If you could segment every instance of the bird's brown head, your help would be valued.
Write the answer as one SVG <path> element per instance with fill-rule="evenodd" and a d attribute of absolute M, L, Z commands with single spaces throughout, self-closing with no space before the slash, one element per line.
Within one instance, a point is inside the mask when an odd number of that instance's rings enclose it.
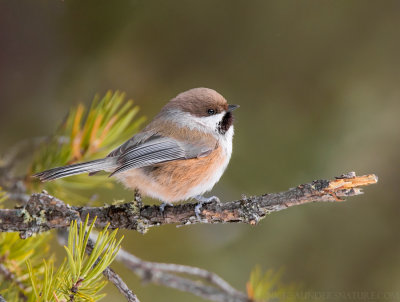
<path fill-rule="evenodd" d="M 232 111 L 240 106 L 236 105 L 229 105 L 224 97 L 213 89 L 205 88 L 194 88 L 179 94 L 164 107 L 163 111 L 172 112 L 181 112 L 190 115 L 196 121 L 208 127 L 214 128 L 221 134 L 226 133 L 232 125 L 233 119 Z"/>

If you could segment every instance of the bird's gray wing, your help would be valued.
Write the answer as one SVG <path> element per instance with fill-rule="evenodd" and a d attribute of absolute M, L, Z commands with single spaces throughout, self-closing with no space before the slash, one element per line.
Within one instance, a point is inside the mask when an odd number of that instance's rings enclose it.
<path fill-rule="evenodd" d="M 156 133 L 149 131 L 144 131 L 146 132 L 142 132 L 135 135 L 129 139 L 124 143 L 115 149 L 106 156 L 109 157 L 116 157 L 121 155 L 125 152 L 130 148 L 132 148 L 144 142 L 152 137 L 156 135 Z"/>
<path fill-rule="evenodd" d="M 172 138 L 160 136 L 161 135 L 154 135 L 145 140 L 129 146 L 121 146 L 118 152 L 113 151 L 111 154 L 115 152 L 115 156 L 117 156 L 117 168 L 110 176 L 130 169 L 143 167 L 165 162 L 176 160 L 204 157 L 211 153 L 211 152 L 215 146 L 210 146 L 206 144 L 200 143 L 193 144 L 181 142 Z"/>

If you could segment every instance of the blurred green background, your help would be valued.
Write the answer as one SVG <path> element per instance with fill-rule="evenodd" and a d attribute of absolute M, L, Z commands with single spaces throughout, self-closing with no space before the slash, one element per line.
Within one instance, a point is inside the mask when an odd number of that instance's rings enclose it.
<path fill-rule="evenodd" d="M 199 266 L 219 274 L 243 291 L 251 270 L 257 263 L 265 269 L 285 268 L 284 283 L 301 283 L 306 290 L 324 293 L 362 291 L 388 293 L 384 301 L 397 301 L 392 295 L 400 296 L 399 183 L 400 123 L 400 1 L 158 1 L 106 0 L 24 1 L 0 0 L 0 151 L 24 138 L 47 135 L 55 129 L 70 107 L 80 101 L 88 103 L 96 92 L 102 94 L 109 89 L 120 89 L 140 105 L 142 114 L 152 118 L 165 102 L 183 90 L 200 86 L 214 88 L 226 97 L 229 102 L 242 105 L 236 113 L 236 131 L 233 156 L 228 170 L 212 192 L 223 200 L 239 199 L 242 194 L 252 195 L 278 191 L 319 178 L 330 178 L 344 172 L 355 171 L 359 174 L 376 173 L 380 178 L 379 184 L 366 189 L 366 194 L 338 204 L 308 204 L 270 215 L 256 227 L 245 225 L 199 225 L 187 227 L 162 226 L 144 235 L 125 231 L 124 247 L 143 259 Z M 191 295 L 153 285 L 143 285 L 119 264 L 114 265 L 142 301 L 203 301 Z M 121 296 L 110 286 L 107 301 L 122 301 Z M 109 194 L 117 198 L 131 198 L 131 192 L 120 190 Z"/>

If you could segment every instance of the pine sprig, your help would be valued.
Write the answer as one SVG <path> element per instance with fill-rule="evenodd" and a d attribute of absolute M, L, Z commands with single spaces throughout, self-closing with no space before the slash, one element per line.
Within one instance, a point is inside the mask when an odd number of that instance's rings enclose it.
<path fill-rule="evenodd" d="M 300 292 L 301 286 L 297 284 L 286 285 L 281 282 L 283 271 L 282 269 L 277 272 L 275 272 L 271 269 L 263 273 L 260 267 L 256 266 L 252 271 L 250 275 L 250 278 L 246 285 L 247 290 L 247 294 L 250 300 L 250 301 L 261 302 L 278 302 L 276 301 L 285 302 L 293 302 L 298 300 L 296 296 L 296 292 Z"/>
<path fill-rule="evenodd" d="M 65 300 L 72 301 L 96 301 L 105 296 L 99 293 L 106 284 L 102 273 L 114 260 L 120 248 L 120 245 L 123 238 L 116 240 L 117 230 L 109 232 L 107 226 L 100 232 L 90 255 L 87 255 L 86 248 L 95 220 L 88 226 L 88 216 L 84 224 L 75 222 L 72 223 L 70 228 L 67 246 L 64 247 L 67 255 L 59 269 L 54 274 L 54 264 L 44 262 L 45 269 L 42 274 L 36 272 L 28 261 L 29 273 L 36 301 L 61 301 Z"/>
<path fill-rule="evenodd" d="M 29 279 L 29 272 L 24 263 L 29 259 L 37 272 L 44 272 L 44 267 L 41 260 L 43 253 L 47 253 L 49 249 L 49 245 L 48 243 L 50 236 L 46 234 L 42 235 L 38 235 L 24 240 L 21 240 L 18 233 L 0 233 L 0 264 L 3 265 L 4 274 L 0 274 L 0 293 L 5 297 L 7 301 L 19 301 L 24 297 L 29 296 L 31 289 L 31 283 Z"/>
<path fill-rule="evenodd" d="M 30 175 L 47 169 L 74 163 L 103 157 L 135 134 L 144 121 L 144 117 L 135 118 L 139 110 L 138 106 L 133 106 L 133 100 L 125 100 L 125 94 L 118 91 L 113 93 L 109 90 L 103 98 L 95 97 L 88 110 L 82 103 L 72 109 L 55 134 L 48 139 L 36 152 L 29 171 Z M 34 190 L 46 189 L 49 193 L 54 194 L 61 198 L 78 199 L 82 200 L 85 194 L 81 194 L 83 190 L 89 190 L 98 187 L 100 183 L 102 187 L 113 187 L 111 180 L 96 176 L 88 178 L 87 175 L 78 175 L 43 184 L 34 182 Z"/>

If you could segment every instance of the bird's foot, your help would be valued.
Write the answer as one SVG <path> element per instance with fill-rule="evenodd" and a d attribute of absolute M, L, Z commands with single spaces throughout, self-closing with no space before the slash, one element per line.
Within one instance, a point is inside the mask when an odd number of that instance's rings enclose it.
<path fill-rule="evenodd" d="M 195 213 L 198 220 L 201 220 L 200 215 L 202 206 L 205 204 L 210 203 L 215 201 L 218 205 L 219 204 L 221 203 L 220 199 L 216 196 L 209 197 L 209 198 L 199 195 L 194 197 L 198 202 L 198 203 L 195 208 Z"/>
<path fill-rule="evenodd" d="M 163 202 L 159 207 L 159 209 L 161 213 L 162 214 L 163 214 L 166 206 L 173 206 L 173 204 L 168 202 Z"/>
<path fill-rule="evenodd" d="M 137 189 L 135 189 L 134 194 L 134 200 L 139 203 L 143 202 L 142 201 L 142 197 L 140 191 Z"/>

